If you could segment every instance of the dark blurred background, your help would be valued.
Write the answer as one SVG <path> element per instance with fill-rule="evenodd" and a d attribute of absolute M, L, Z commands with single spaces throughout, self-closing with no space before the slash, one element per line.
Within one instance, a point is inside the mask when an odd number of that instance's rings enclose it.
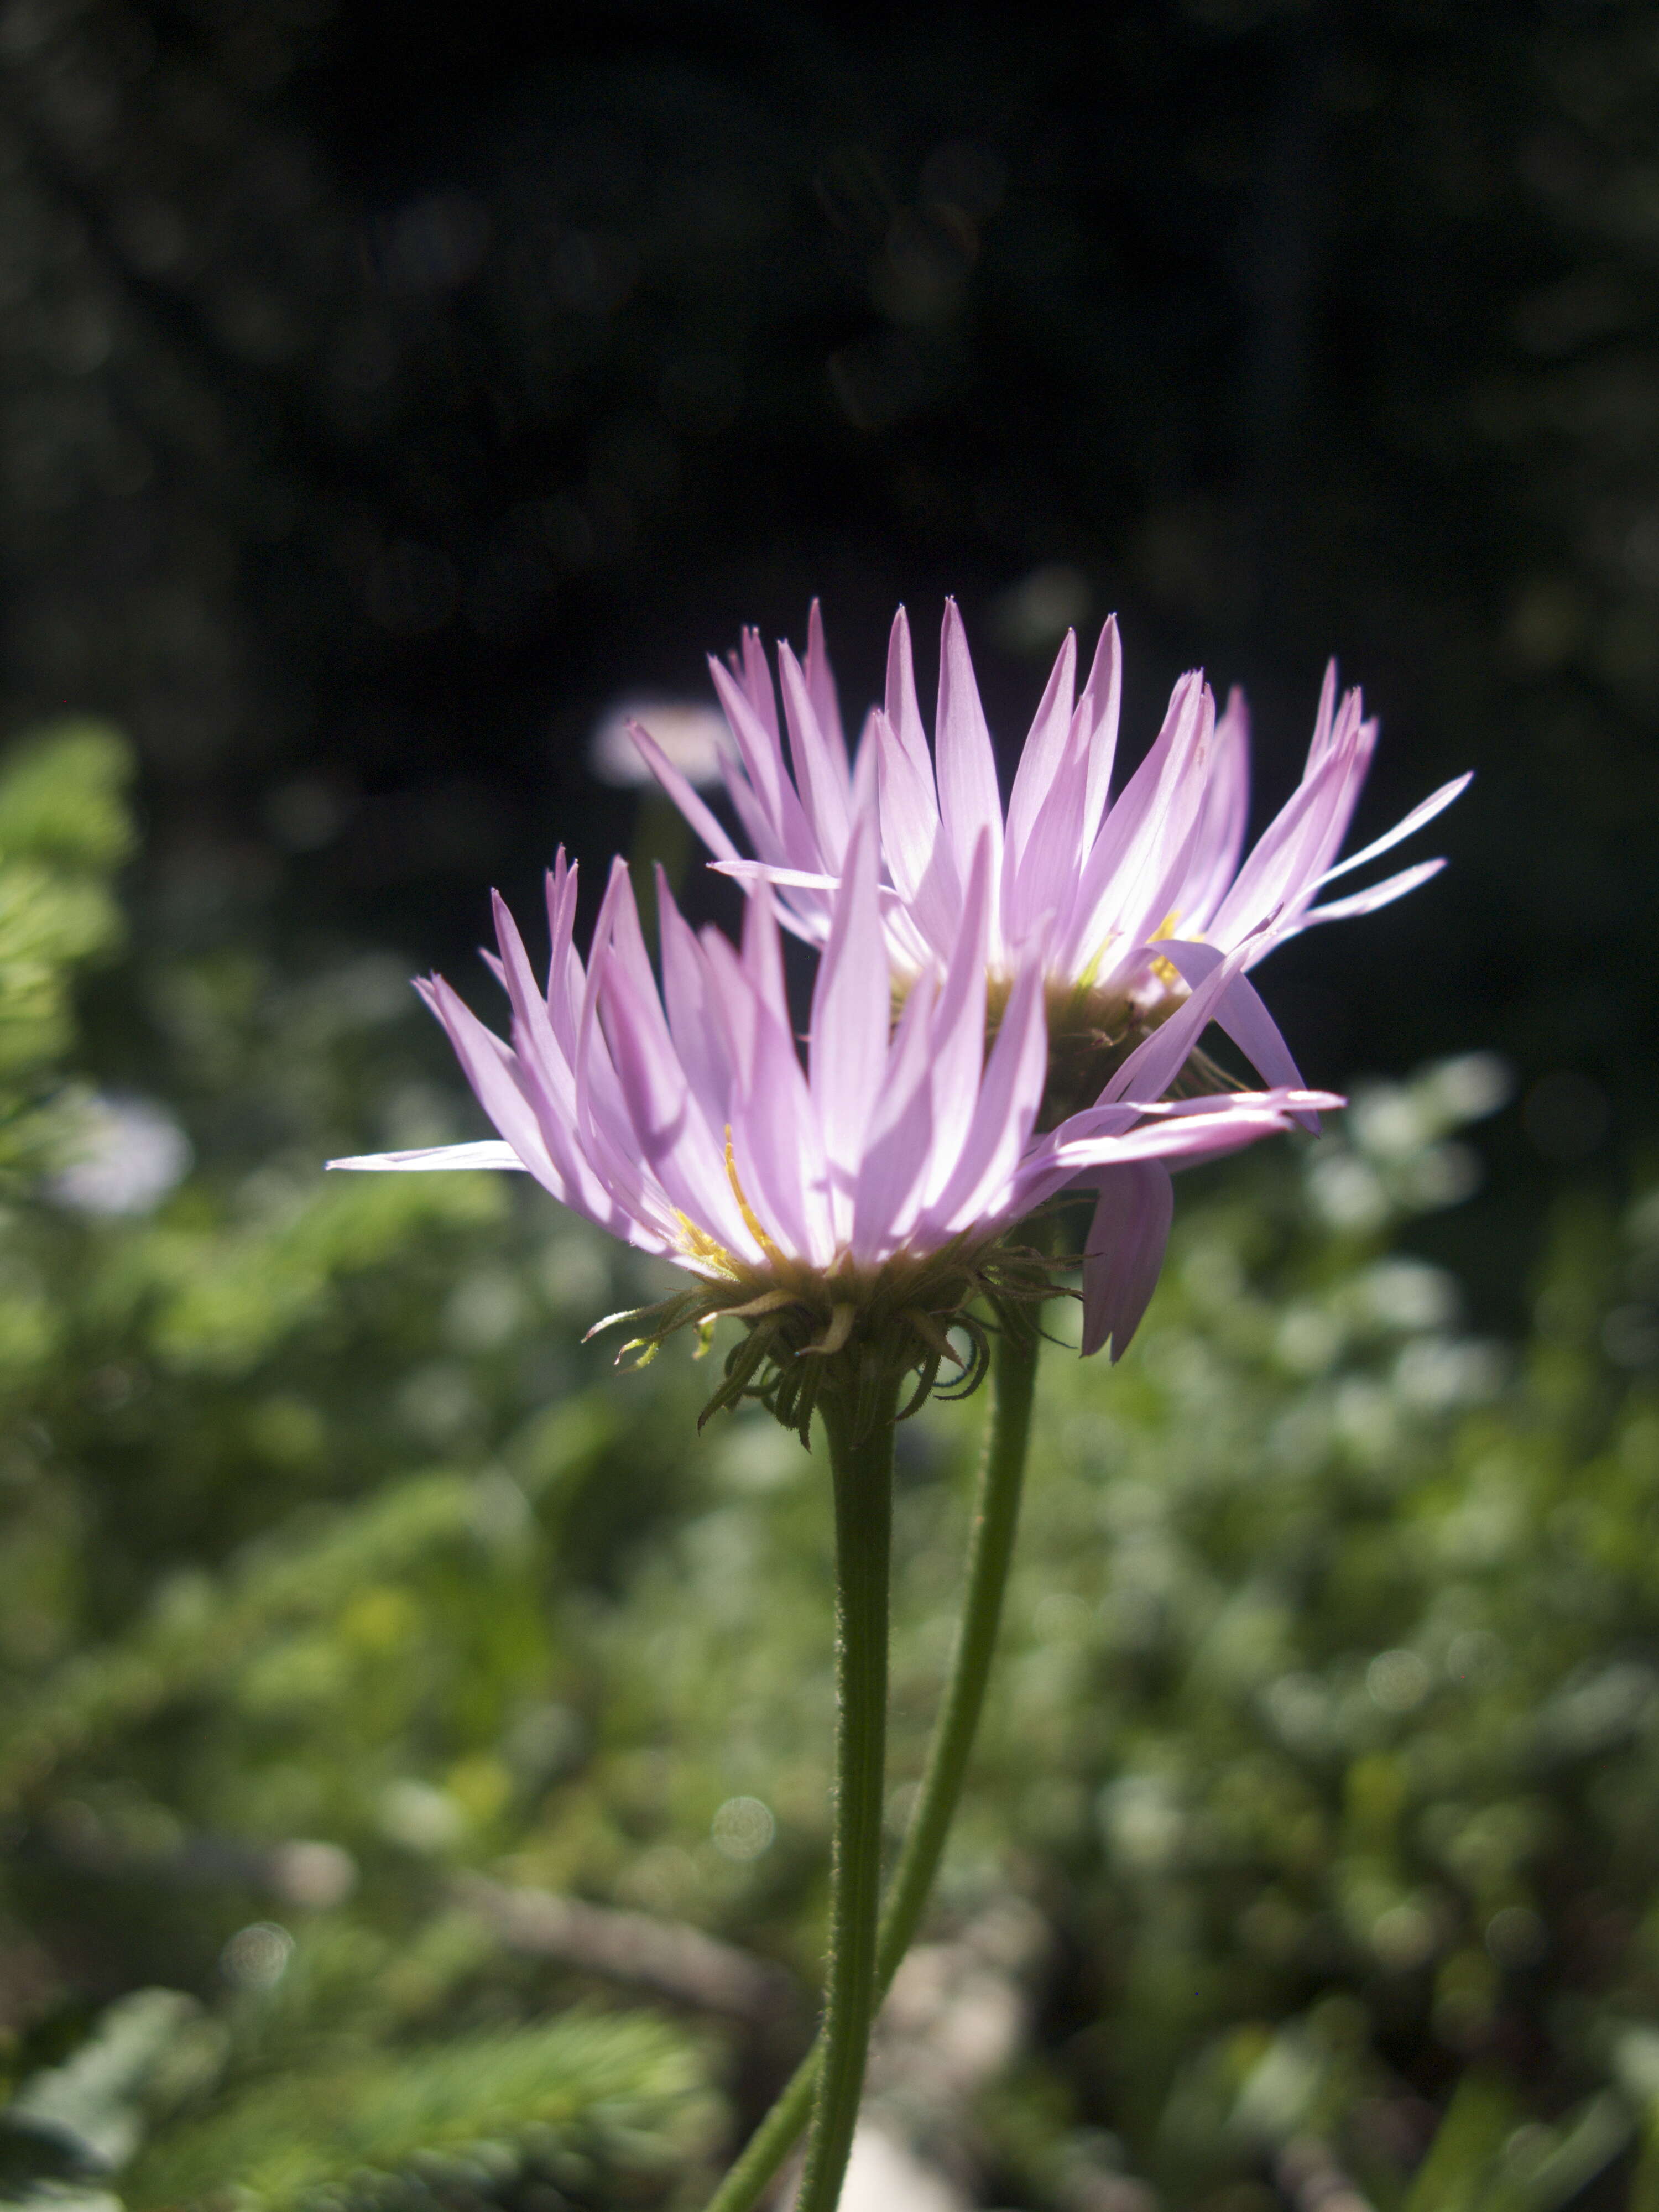
<path fill-rule="evenodd" d="M 16 0 L 0 22 L 0 336 L 6 722 L 18 729 L 65 707 L 111 715 L 142 749 L 149 835 L 140 909 L 159 937 L 380 940 L 420 964 L 465 963 L 493 880 L 520 901 L 561 839 L 593 866 L 631 839 L 635 799 L 588 772 L 589 733 L 619 695 L 705 696 L 702 656 L 750 622 L 799 637 L 817 592 L 851 714 L 875 691 L 893 604 L 909 603 L 929 656 L 942 594 L 963 602 L 994 726 L 1012 761 L 1063 627 L 1123 617 L 1131 750 L 1150 739 L 1171 678 L 1194 661 L 1253 701 L 1263 819 L 1296 775 L 1327 653 L 1364 685 L 1385 732 L 1362 832 L 1469 764 L 1478 783 L 1425 848 L 1452 855 L 1446 877 L 1385 917 L 1313 936 L 1275 962 L 1276 1005 L 1311 1077 L 1328 1082 L 1478 1044 L 1513 1060 L 1522 1106 L 1501 1130 L 1488 1272 L 1529 1237 L 1530 1191 L 1638 1147 L 1652 1127 L 1654 716 L 1659 703 L 1659 13 L 1648 4 L 1194 0 L 1065 14 L 985 6 L 902 13 L 768 5 L 393 8 L 302 0 Z"/>

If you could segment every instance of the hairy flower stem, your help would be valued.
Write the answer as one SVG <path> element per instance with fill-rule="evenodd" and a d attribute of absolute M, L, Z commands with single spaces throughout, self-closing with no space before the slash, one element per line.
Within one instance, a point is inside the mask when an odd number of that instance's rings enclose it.
<path fill-rule="evenodd" d="M 1034 1315 L 1012 1316 L 997 1339 L 993 1364 L 993 1407 L 975 1492 L 965 1574 L 966 1590 L 949 1680 L 934 1730 L 922 1782 L 876 1940 L 876 2004 L 884 1995 L 918 1929 L 956 1808 L 981 1713 L 999 1626 L 1020 1506 L 1040 1341 Z M 713 2197 L 707 2212 L 750 2212 L 798 2140 L 811 2110 L 822 2055 L 822 2037 L 804 2059 Z"/>
<path fill-rule="evenodd" d="M 823 1402 L 834 1487 L 836 1531 L 837 1721 L 829 1971 L 817 2088 L 797 2212 L 835 2212 L 851 2149 L 878 1993 L 876 1963 L 884 1785 L 893 1449 L 896 1389 L 890 1387 L 866 1425 L 860 1428 L 858 1396 L 827 1395 Z"/>

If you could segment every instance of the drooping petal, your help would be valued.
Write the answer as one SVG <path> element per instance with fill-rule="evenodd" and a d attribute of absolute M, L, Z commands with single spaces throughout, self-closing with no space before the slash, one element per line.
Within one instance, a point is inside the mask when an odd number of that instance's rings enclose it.
<path fill-rule="evenodd" d="M 1122 1106 L 1087 1109 L 1030 1146 L 1015 1178 L 1014 1201 L 1018 1211 L 1029 1212 L 1078 1177 L 1102 1167 L 1158 1158 L 1173 1167 L 1226 1154 L 1286 1129 L 1294 1113 L 1337 1107 L 1345 1102 L 1330 1093 L 1299 1091 L 1220 1094 L 1202 1099 L 1144 1106 L 1146 1118 L 1129 1128 L 1121 1127 Z"/>
<path fill-rule="evenodd" d="M 1120 1359 L 1136 1332 L 1150 1303 L 1161 1271 L 1173 1217 L 1174 1188 L 1168 1168 L 1156 1160 L 1099 1170 L 1089 1178 L 1097 1190 L 1097 1203 L 1084 1251 L 1082 1354 L 1089 1357 L 1110 1342 L 1112 1363 Z"/>

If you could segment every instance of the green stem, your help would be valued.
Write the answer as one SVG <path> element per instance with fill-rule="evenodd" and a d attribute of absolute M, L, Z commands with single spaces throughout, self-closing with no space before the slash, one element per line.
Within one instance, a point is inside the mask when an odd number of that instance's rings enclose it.
<path fill-rule="evenodd" d="M 896 1391 L 890 1389 L 860 1430 L 858 1395 L 823 1401 L 835 1497 L 837 1720 L 829 1972 L 817 2092 L 796 2212 L 835 2212 L 851 2149 L 877 2002 L 876 1960 L 884 1784 L 893 1443 Z"/>
<path fill-rule="evenodd" d="M 1019 1511 L 1040 1340 L 1034 1324 L 1018 1315 L 1006 1324 L 994 1349 L 991 1419 L 976 1486 L 965 1574 L 966 1589 L 951 1668 L 906 1840 L 878 1928 L 876 1968 L 878 2006 L 916 1933 L 957 1802 L 981 1712 L 997 1634 Z M 707 2212 L 750 2212 L 790 2152 L 811 2112 L 822 2051 L 822 2038 L 807 2054 L 709 2203 Z"/>

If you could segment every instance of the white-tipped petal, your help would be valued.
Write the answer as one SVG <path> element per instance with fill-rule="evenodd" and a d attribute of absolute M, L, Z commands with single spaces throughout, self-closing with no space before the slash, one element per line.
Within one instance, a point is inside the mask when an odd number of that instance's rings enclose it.
<path fill-rule="evenodd" d="M 1473 781 L 1474 772 L 1469 771 L 1446 783 L 1409 811 L 1392 829 L 1358 852 L 1328 868 L 1320 879 L 1322 886 L 1379 857 L 1416 832 L 1455 801 Z"/>
<path fill-rule="evenodd" d="M 416 1172 L 476 1170 L 528 1172 L 525 1163 L 507 1143 L 501 1139 L 489 1139 L 331 1159 L 325 1164 L 326 1170 L 386 1172 Z"/>

